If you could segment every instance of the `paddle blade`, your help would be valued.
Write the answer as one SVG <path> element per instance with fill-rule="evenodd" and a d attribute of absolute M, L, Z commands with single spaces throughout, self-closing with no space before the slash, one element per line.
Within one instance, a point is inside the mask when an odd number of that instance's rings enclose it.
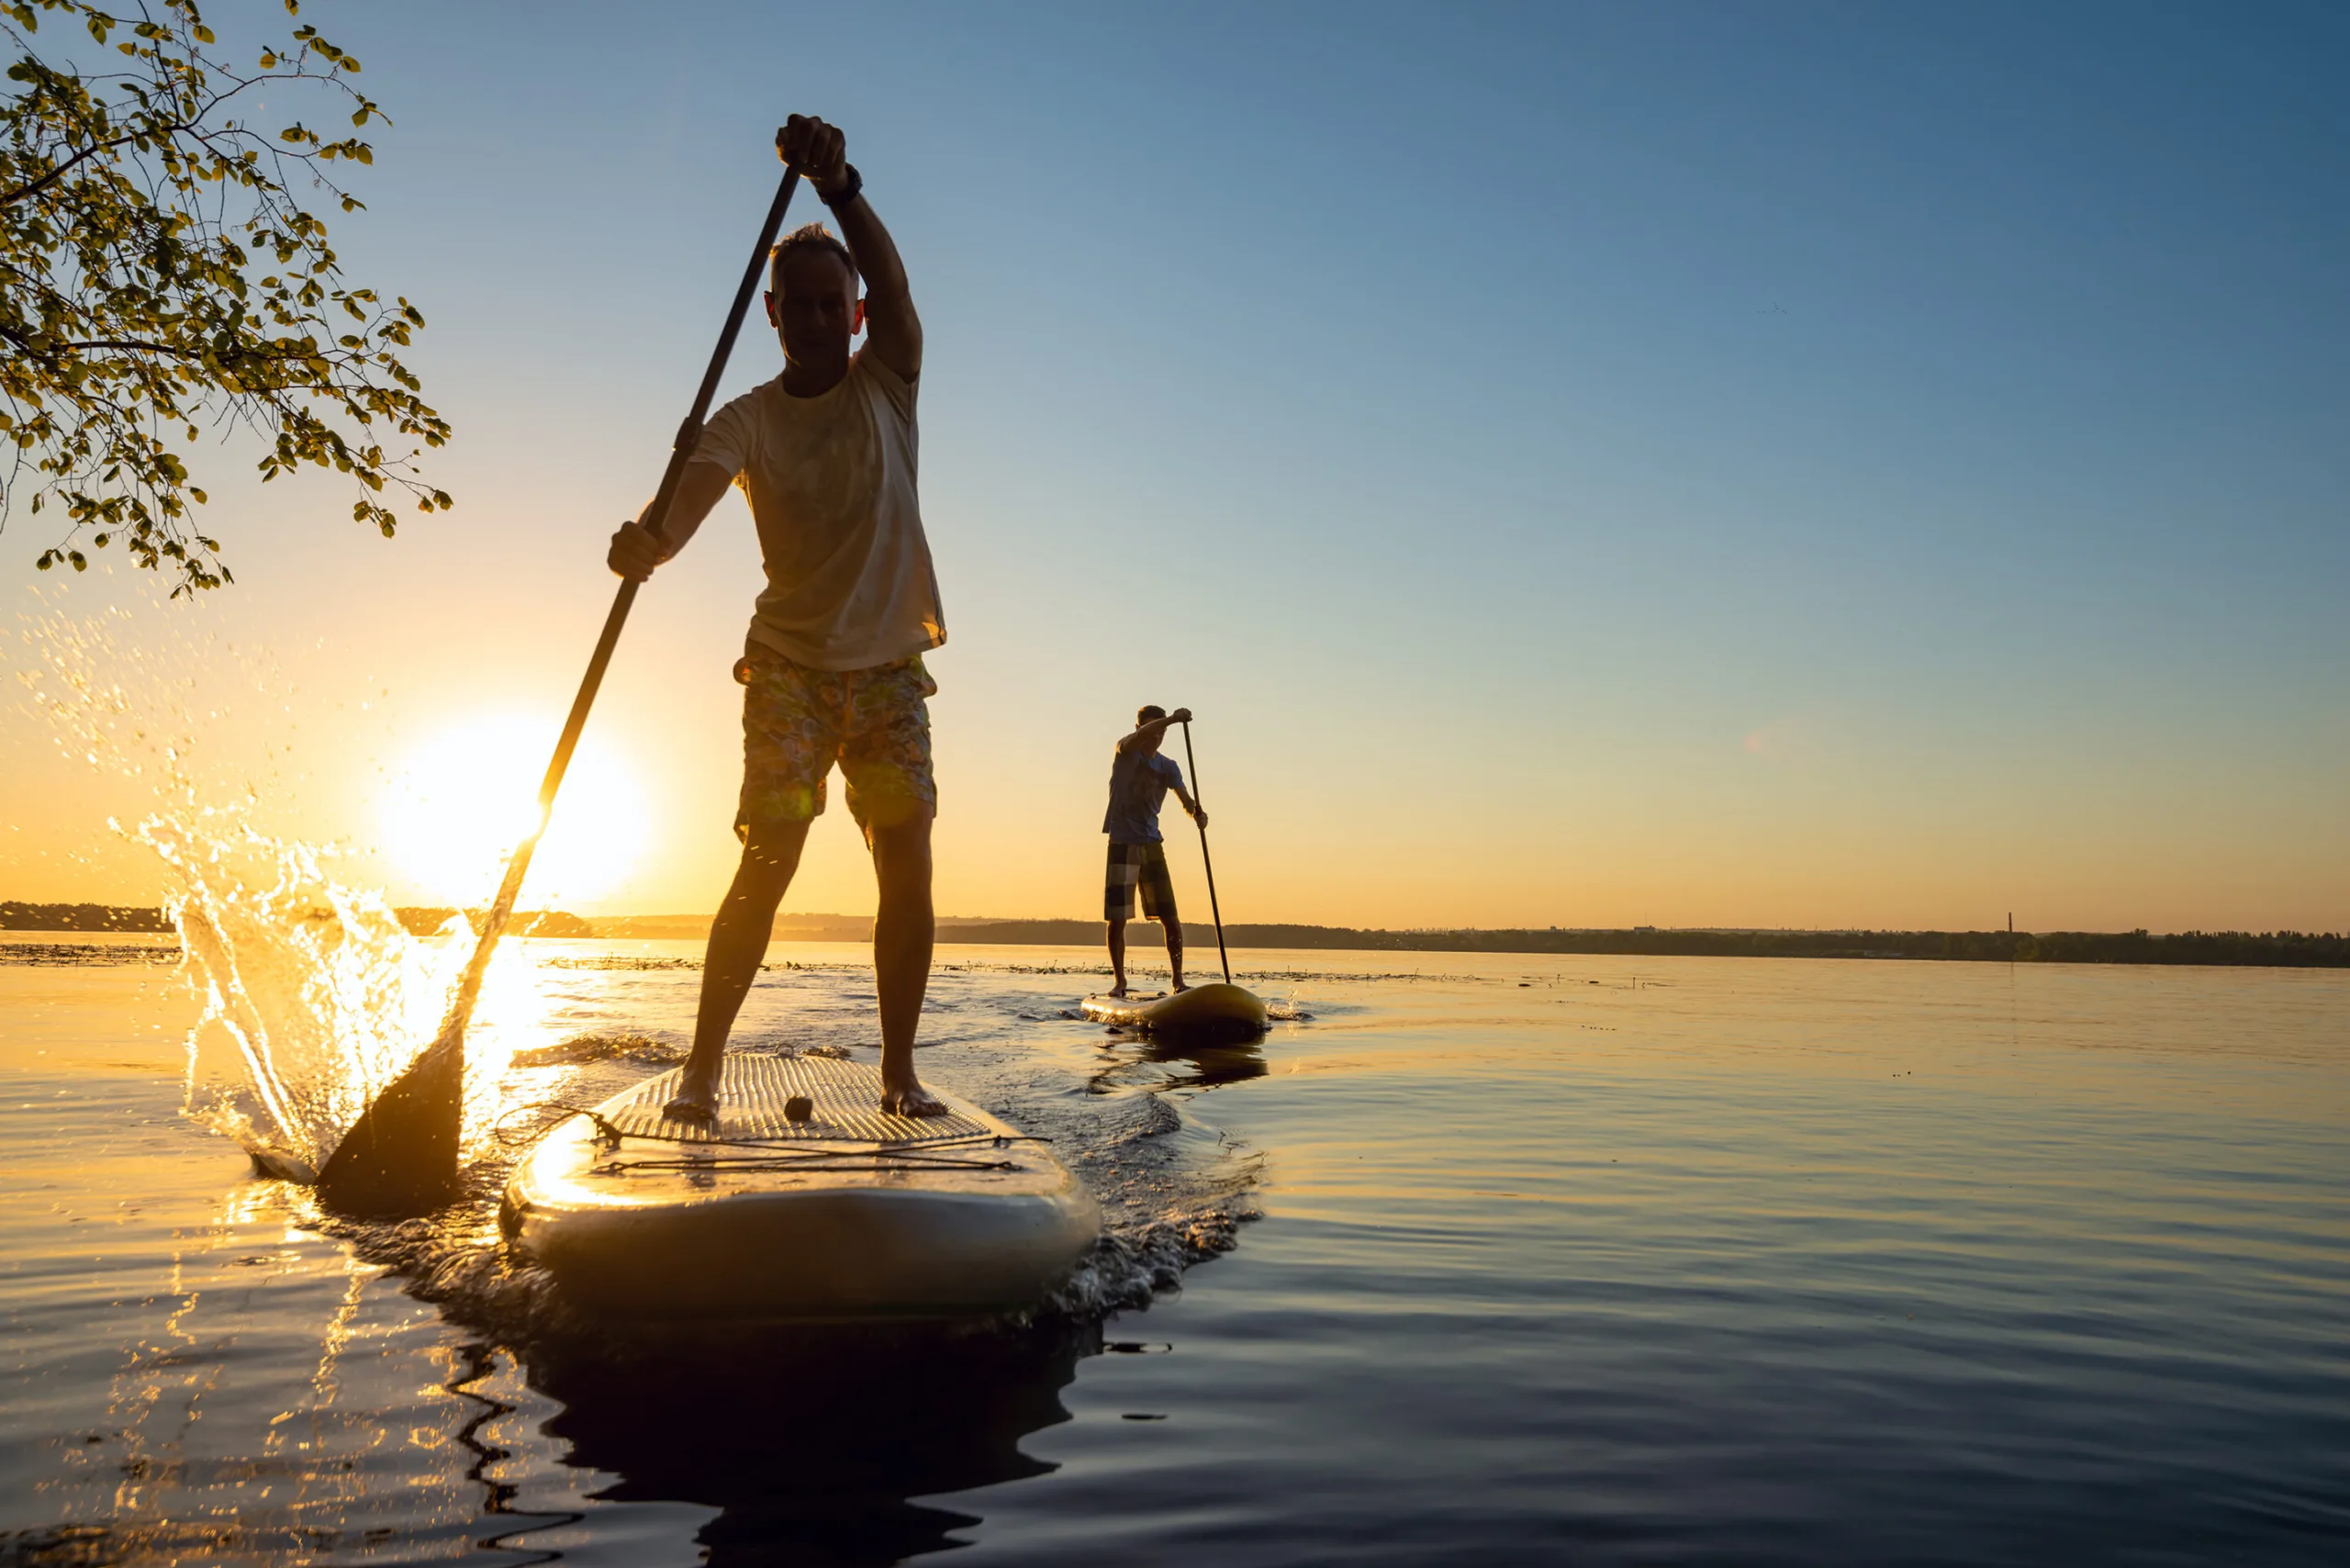
<path fill-rule="evenodd" d="M 451 1201 L 457 1193 L 464 1065 L 463 1035 L 453 1030 L 430 1047 L 370 1104 L 328 1160 L 318 1183 L 321 1199 L 330 1208 L 358 1218 L 406 1217 L 420 1215 Z"/>

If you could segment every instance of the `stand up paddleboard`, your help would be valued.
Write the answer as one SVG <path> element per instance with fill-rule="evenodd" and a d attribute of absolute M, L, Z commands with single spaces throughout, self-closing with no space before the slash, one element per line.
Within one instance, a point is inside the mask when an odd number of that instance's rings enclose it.
<path fill-rule="evenodd" d="M 1203 813 L 1195 813 L 1224 980 L 1148 998 L 1089 996 L 1080 1004 L 1082 1014 L 1094 1022 L 1148 1032 L 1166 1045 L 1213 1045 L 1257 1038 L 1266 1031 L 1268 1014 L 1262 1000 L 1233 983 Z M 1182 719 L 1186 763 L 1190 764 L 1194 802 L 1200 801 L 1198 770 L 1192 745 L 1188 710 Z"/>
<path fill-rule="evenodd" d="M 1097 1202 L 1044 1148 L 974 1105 L 933 1089 L 950 1114 L 919 1120 L 880 1112 L 881 1079 L 876 1067 L 823 1058 L 729 1055 L 722 1065 L 721 1116 L 714 1125 L 668 1120 L 661 1108 L 677 1090 L 677 1071 L 660 1075 L 557 1126 L 532 1153 L 507 1190 L 500 1221 L 576 1300 L 593 1310 L 644 1317 L 767 1317 L 816 1320 L 969 1317 L 1034 1305 L 1091 1247 L 1101 1227 Z"/>
<path fill-rule="evenodd" d="M 1146 1031 L 1167 1041 L 1214 1042 L 1252 1038 L 1265 1032 L 1268 1013 L 1263 1001 L 1243 988 L 1226 982 L 1207 982 L 1179 991 L 1149 998 L 1089 995 L 1080 1005 L 1084 1017 L 1096 1022 Z"/>

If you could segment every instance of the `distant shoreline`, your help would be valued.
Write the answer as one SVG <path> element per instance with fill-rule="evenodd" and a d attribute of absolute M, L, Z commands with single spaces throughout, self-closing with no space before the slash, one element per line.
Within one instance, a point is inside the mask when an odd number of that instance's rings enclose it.
<path fill-rule="evenodd" d="M 1693 928 L 1376 930 L 1296 924 L 1234 924 L 1225 929 L 1230 946 L 1248 949 L 1304 949 L 1648 957 L 1736 957 L 2317 968 L 2350 967 L 2350 935 L 2290 932 L 2146 933 L 1731 930 Z M 517 934 L 594 939 L 699 940 L 709 933 L 709 915 L 582 917 L 561 912 L 527 912 L 517 915 Z M 0 902 L 0 930 L 168 933 L 173 928 L 159 908 Z M 939 939 L 958 945 L 1090 946 L 1102 940 L 1101 923 L 1077 920 L 1010 920 L 945 917 L 939 921 Z M 775 940 L 864 943 L 870 939 L 869 918 L 828 915 L 785 915 L 775 923 Z M 397 912 L 408 930 L 424 935 L 440 929 L 458 912 L 449 908 L 403 908 Z M 1185 940 L 1195 952 L 1214 946 L 1214 927 L 1185 922 Z M 1158 946 L 1157 925 L 1138 921 L 1129 935 L 1136 947 Z"/>

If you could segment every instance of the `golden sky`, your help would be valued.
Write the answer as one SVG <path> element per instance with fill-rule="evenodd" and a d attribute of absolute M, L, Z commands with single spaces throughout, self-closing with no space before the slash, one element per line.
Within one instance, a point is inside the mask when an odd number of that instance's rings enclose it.
<path fill-rule="evenodd" d="M 2350 928 L 2350 536 L 2339 410 L 2350 403 L 2349 235 L 2331 225 L 2349 143 L 2339 94 L 2236 91 L 2188 50 L 2118 58 L 2084 36 L 2029 79 L 1885 18 L 1766 50 L 1735 16 L 1702 41 L 1636 13 L 1572 23 L 1537 8 L 1479 40 L 1327 36 L 1270 19 L 1250 50 L 1138 21 L 894 15 L 802 105 L 776 102 L 770 61 L 688 39 L 583 28 L 554 52 L 519 13 L 470 16 L 464 52 L 364 11 L 346 38 L 395 121 L 335 241 L 354 279 L 417 297 L 431 321 L 412 360 L 458 438 L 431 470 L 459 504 L 386 541 L 356 528 L 332 476 L 255 485 L 240 447 L 191 454 L 238 582 L 192 608 L 151 600 L 127 569 L 35 576 L 49 521 L 17 514 L 0 533 L 0 665 L 40 669 L 51 616 L 106 624 L 95 660 L 149 735 L 186 734 L 202 804 L 347 851 L 347 873 L 403 901 L 446 902 L 496 881 L 494 776 L 535 775 L 610 599 L 602 539 L 651 492 L 777 174 L 767 140 L 782 108 L 834 118 L 905 255 L 927 330 L 921 485 L 951 637 L 935 655 L 939 909 L 955 914 L 1091 915 L 1109 747 L 1141 701 L 1192 705 L 1228 917 L 1369 925 L 1673 925 Z M 524 902 L 641 913 L 711 911 L 731 871 L 739 694 L 728 677 L 760 577 L 746 511 L 733 498 L 642 597 L 589 730 L 589 750 Z M 154 901 L 162 871 L 106 825 L 153 811 L 152 784 L 72 756 L 13 681 L 0 720 L 0 899 Z M 786 908 L 869 910 L 870 871 L 836 801 Z M 778 351 L 754 323 L 722 395 L 774 375 Z M 1196 842 L 1169 817 L 1186 913 L 1205 915 Z M 1420 129 L 1390 134 L 1404 80 Z"/>

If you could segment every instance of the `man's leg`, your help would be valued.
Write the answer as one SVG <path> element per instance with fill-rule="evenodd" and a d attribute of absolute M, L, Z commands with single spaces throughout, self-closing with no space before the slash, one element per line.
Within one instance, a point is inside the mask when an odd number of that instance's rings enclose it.
<path fill-rule="evenodd" d="M 1104 878 L 1104 913 L 1107 946 L 1113 969 L 1113 986 L 1109 994 L 1122 999 L 1130 992 L 1125 966 L 1125 926 L 1136 912 L 1139 857 L 1138 846 L 1112 840 L 1108 845 Z"/>
<path fill-rule="evenodd" d="M 705 1114 L 715 1110 L 721 1063 L 727 1038 L 770 940 L 776 911 L 797 868 L 810 824 L 799 822 L 751 827 L 737 872 L 715 919 L 707 946 L 694 1043 L 671 1114 Z"/>
<path fill-rule="evenodd" d="M 912 1054 L 933 955 L 934 923 L 932 893 L 931 813 L 923 809 L 898 825 L 872 827 L 869 835 L 879 891 L 874 935 L 874 954 L 882 1037 L 883 1110 L 908 1115 L 942 1115 L 946 1108 L 922 1087 L 915 1070 Z"/>
<path fill-rule="evenodd" d="M 1162 846 L 1155 844 L 1144 849 L 1137 880 L 1143 914 L 1158 921 L 1170 964 L 1172 991 L 1186 990 L 1182 975 L 1183 932 Z"/>
<path fill-rule="evenodd" d="M 913 1117 L 945 1114 L 947 1107 L 922 1088 L 912 1057 L 935 939 L 932 884 L 932 825 L 936 807 L 926 699 L 937 691 L 919 656 L 844 677 L 850 721 L 840 756 L 849 805 L 873 854 L 878 893 L 874 935 L 874 957 L 882 1046 L 882 1111 Z"/>

